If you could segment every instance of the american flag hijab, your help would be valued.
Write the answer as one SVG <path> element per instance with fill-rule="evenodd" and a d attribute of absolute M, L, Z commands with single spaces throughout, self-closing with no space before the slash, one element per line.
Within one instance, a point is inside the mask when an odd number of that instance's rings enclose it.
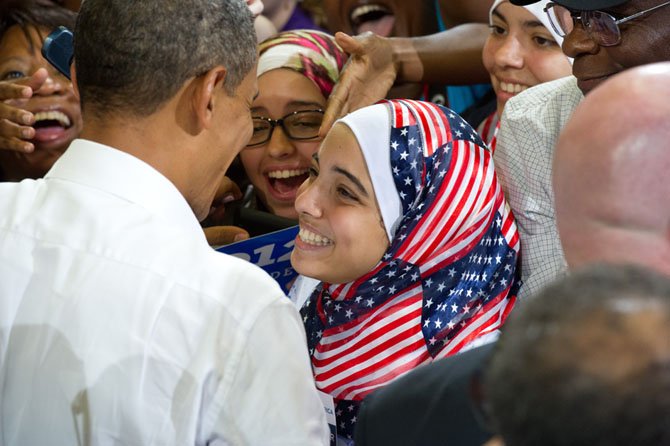
<path fill-rule="evenodd" d="M 418 366 L 456 353 L 475 340 L 499 329 L 513 307 L 520 284 L 516 271 L 519 248 L 517 229 L 494 170 L 491 154 L 475 131 L 456 113 L 441 105 L 411 100 L 393 100 L 380 103 L 354 112 L 338 122 L 349 126 L 361 146 L 390 242 L 388 250 L 374 269 L 353 282 L 342 284 L 319 283 L 301 310 L 306 329 L 312 365 L 317 387 L 335 398 L 338 434 L 352 438 L 359 403 L 366 395 Z"/>

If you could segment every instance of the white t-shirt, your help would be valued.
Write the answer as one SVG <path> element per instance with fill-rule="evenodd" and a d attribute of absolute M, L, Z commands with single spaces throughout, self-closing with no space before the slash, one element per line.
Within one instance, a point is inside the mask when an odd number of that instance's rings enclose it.
<path fill-rule="evenodd" d="M 269 276 L 252 265 L 210 249 L 191 209 L 173 184 L 147 164 L 123 152 L 88 141 L 76 140 L 43 180 L 0 184 L 0 445 L 112 445 L 328 445 L 329 434 L 323 409 L 312 378 L 303 326 L 295 308 Z"/>

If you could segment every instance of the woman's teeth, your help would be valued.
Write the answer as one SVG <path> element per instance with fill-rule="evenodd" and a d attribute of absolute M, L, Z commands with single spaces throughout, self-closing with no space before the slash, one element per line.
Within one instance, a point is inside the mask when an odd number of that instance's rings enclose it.
<path fill-rule="evenodd" d="M 284 179 L 304 175 L 310 170 L 306 169 L 301 169 L 299 170 L 280 170 L 268 172 L 267 174 L 269 178 Z"/>
<path fill-rule="evenodd" d="M 332 241 L 329 239 L 320 235 L 311 232 L 311 231 L 301 228 L 299 232 L 299 236 L 302 241 L 309 244 L 319 246 L 326 246 L 332 244 Z"/>
<path fill-rule="evenodd" d="M 57 121 L 61 126 L 66 127 L 70 127 L 71 123 L 70 118 L 62 112 L 58 111 L 44 111 L 35 113 L 35 122 L 46 121 Z"/>
<path fill-rule="evenodd" d="M 508 83 L 504 82 L 500 82 L 500 89 L 505 92 L 507 93 L 511 93 L 515 94 L 525 90 L 529 87 L 524 85 L 518 84 Z"/>

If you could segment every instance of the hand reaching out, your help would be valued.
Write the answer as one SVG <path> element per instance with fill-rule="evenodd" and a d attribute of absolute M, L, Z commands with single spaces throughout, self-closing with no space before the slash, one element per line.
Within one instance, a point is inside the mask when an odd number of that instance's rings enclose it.
<path fill-rule="evenodd" d="M 16 81 L 0 81 L 0 150 L 10 150 L 22 152 L 32 152 L 34 148 L 33 144 L 27 141 L 33 138 L 36 130 L 31 126 L 34 122 L 34 115 L 20 107 L 33 96 L 34 92 L 40 89 L 48 77 L 47 69 L 40 68 L 32 76 Z"/>
<path fill-rule="evenodd" d="M 221 246 L 249 238 L 249 233 L 242 228 L 235 226 L 222 226 L 225 213 L 225 208 L 226 204 L 242 198 L 242 194 L 237 184 L 227 177 L 224 177 L 217 191 L 208 217 L 205 222 L 207 226 L 204 230 L 208 243 L 212 246 Z"/>
<path fill-rule="evenodd" d="M 399 68 L 398 64 L 394 59 L 394 53 L 389 39 L 375 35 L 369 32 L 353 37 L 339 31 L 335 36 L 337 43 L 351 55 L 329 99 L 328 104 L 320 130 L 319 134 L 323 137 L 338 118 L 358 109 L 375 103 L 385 97 L 395 81 Z"/>

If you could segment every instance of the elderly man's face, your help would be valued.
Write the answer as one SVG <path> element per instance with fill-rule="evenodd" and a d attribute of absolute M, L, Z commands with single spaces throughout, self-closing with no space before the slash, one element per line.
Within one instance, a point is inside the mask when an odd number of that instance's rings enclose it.
<path fill-rule="evenodd" d="M 664 7 L 619 25 L 621 36 L 621 42 L 615 46 L 605 47 L 599 45 L 591 39 L 578 20 L 574 29 L 565 39 L 563 45 L 563 52 L 574 59 L 573 73 L 578 80 L 579 88 L 586 94 L 605 80 L 615 74 L 629 68 L 650 63 L 670 60 L 670 7 Z M 602 11 L 611 15 L 616 19 L 620 19 L 660 4 L 661 0 L 630 0 L 622 5 Z"/>

